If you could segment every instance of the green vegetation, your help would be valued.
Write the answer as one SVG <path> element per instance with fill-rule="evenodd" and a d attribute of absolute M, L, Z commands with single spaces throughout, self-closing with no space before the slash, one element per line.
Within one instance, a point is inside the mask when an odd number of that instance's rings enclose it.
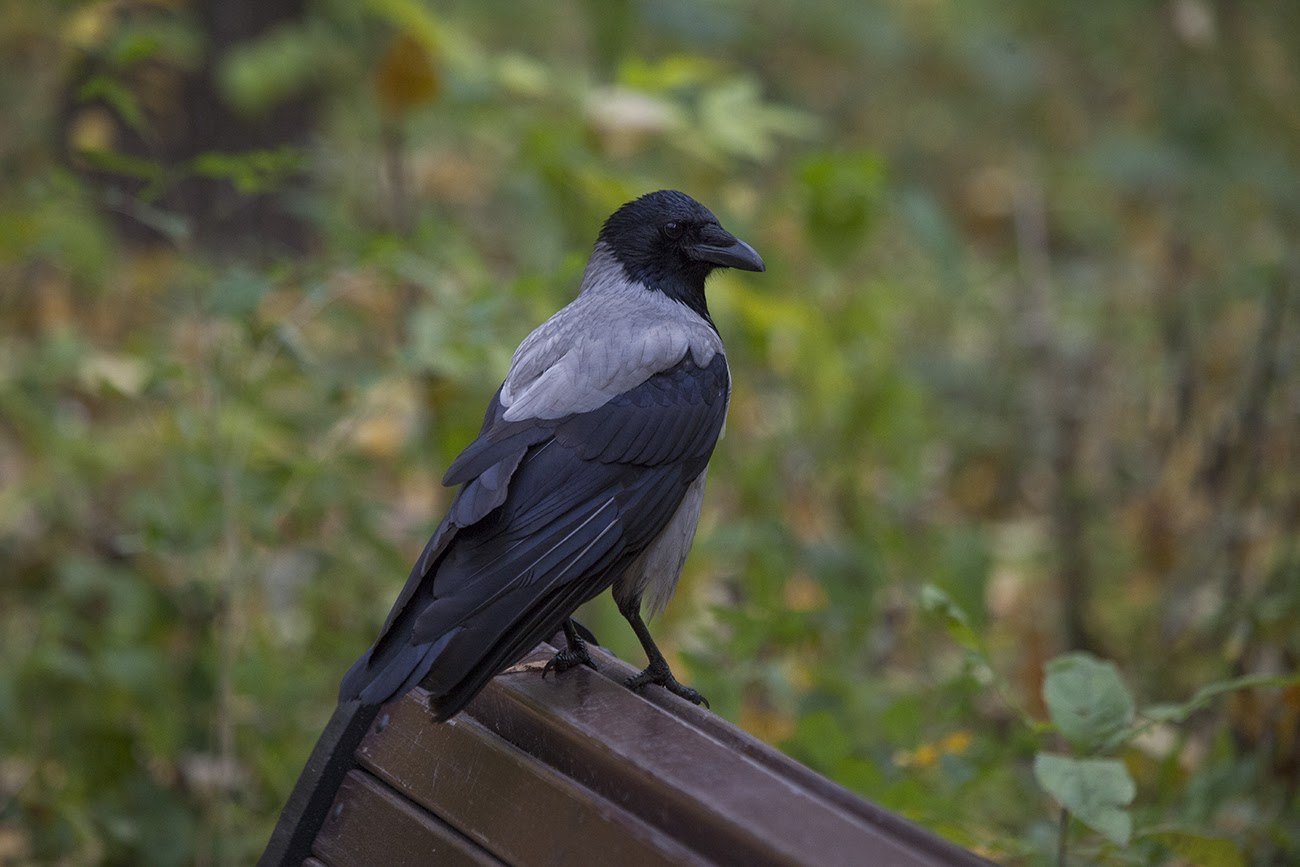
<path fill-rule="evenodd" d="M 572 295 L 601 218 L 647 189 L 680 187 L 706 203 L 767 259 L 766 275 L 719 275 L 709 291 L 737 383 L 726 436 L 715 455 L 703 525 L 680 591 L 656 630 L 675 668 L 726 716 L 848 787 L 1000 862 L 1279 864 L 1300 861 L 1300 106 L 1300 5 L 1284 0 L 758 2 L 456 2 L 313 0 L 300 15 L 293 3 L 3 2 L 0 13 L 0 657 L 0 863 L 247 863 L 257 855 L 330 709 L 338 678 L 371 638 L 447 499 L 439 475 L 473 433 L 519 339 Z M 217 7 L 291 13 L 250 39 L 220 41 L 207 14 Z M 605 599 L 583 618 L 622 657 L 639 661 L 637 643 Z"/>

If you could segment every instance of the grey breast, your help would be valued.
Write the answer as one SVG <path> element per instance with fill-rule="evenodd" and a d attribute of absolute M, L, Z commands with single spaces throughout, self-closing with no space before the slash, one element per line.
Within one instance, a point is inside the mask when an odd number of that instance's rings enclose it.
<path fill-rule="evenodd" d="M 613 587 L 614 598 L 621 603 L 642 598 L 648 616 L 653 616 L 663 610 L 674 592 L 693 541 L 700 515 L 707 472 L 700 473 L 687 490 L 680 505 L 666 527 L 630 566 Z"/>

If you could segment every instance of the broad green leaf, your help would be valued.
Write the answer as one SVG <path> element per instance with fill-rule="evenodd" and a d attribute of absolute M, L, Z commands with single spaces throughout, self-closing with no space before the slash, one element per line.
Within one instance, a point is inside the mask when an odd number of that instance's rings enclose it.
<path fill-rule="evenodd" d="M 1109 746 L 1132 723 L 1134 703 L 1114 664 L 1083 653 L 1073 653 L 1057 657 L 1047 663 L 1043 694 L 1052 721 L 1063 736 L 1079 751 L 1089 752 Z"/>
<path fill-rule="evenodd" d="M 1117 759 L 1081 759 L 1039 752 L 1034 761 L 1035 777 L 1043 789 L 1086 825 L 1119 845 L 1127 845 L 1132 833 L 1132 818 L 1126 809 L 1136 795 L 1135 785 L 1124 764 Z"/>
<path fill-rule="evenodd" d="M 1143 833 L 1143 837 L 1149 836 L 1171 849 L 1187 861 L 1200 867 L 1244 867 L 1246 860 L 1241 848 L 1232 840 L 1204 835 L 1181 830 L 1163 830 L 1153 833 Z"/>

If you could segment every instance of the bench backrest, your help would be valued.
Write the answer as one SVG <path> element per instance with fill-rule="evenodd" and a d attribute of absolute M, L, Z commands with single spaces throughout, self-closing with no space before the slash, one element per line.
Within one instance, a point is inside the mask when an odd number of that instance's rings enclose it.
<path fill-rule="evenodd" d="M 983 864 L 976 856 L 848 792 L 715 716 L 654 687 L 635 695 L 620 683 L 634 670 L 605 651 L 592 647 L 600 672 L 579 668 L 542 680 L 539 669 L 555 650 L 543 644 L 522 664 L 496 678 L 462 714 L 446 724 L 433 723 L 424 705 L 428 695 L 418 689 L 376 712 L 340 707 L 307 766 L 261 861 L 263 865 L 480 864 L 673 864 L 692 863 L 859 865 Z"/>

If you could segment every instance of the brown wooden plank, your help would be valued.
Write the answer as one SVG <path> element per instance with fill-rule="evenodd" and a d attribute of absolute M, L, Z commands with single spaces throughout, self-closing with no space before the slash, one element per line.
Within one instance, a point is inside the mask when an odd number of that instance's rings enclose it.
<path fill-rule="evenodd" d="M 390 790 L 368 773 L 353 769 L 343 780 L 336 798 L 314 843 L 312 854 L 331 867 L 371 867 L 378 864 L 387 867 L 421 867 L 425 865 L 499 865 L 499 861 L 441 821 Z"/>
<path fill-rule="evenodd" d="M 402 700 L 386 707 L 357 751 L 359 762 L 376 776 L 509 863 L 524 865 L 566 863 L 640 864 L 700 864 L 702 859 L 663 832 L 522 752 L 464 714 L 442 725 L 433 722 L 427 709 L 427 691 L 416 688 Z"/>
<path fill-rule="evenodd" d="M 766 864 L 843 864 L 916 865 L 950 863 L 926 853 L 787 779 L 758 761 L 735 751 L 677 717 L 589 669 L 577 668 L 544 682 L 535 670 L 500 675 L 467 709 L 472 716 L 510 742 L 674 836 L 707 857 L 725 863 Z M 532 658 L 546 660 L 550 649 L 538 650 Z"/>
<path fill-rule="evenodd" d="M 663 689 L 647 687 L 636 694 L 728 747 L 763 765 L 782 777 L 823 798 L 832 804 L 855 815 L 937 863 L 960 865 L 985 865 L 990 863 L 971 852 L 851 792 L 704 708 L 693 704 Z M 627 679 L 640 671 L 602 647 L 588 646 L 601 675 L 622 687 Z M 559 633 L 550 644 L 563 646 L 563 633 Z"/>

